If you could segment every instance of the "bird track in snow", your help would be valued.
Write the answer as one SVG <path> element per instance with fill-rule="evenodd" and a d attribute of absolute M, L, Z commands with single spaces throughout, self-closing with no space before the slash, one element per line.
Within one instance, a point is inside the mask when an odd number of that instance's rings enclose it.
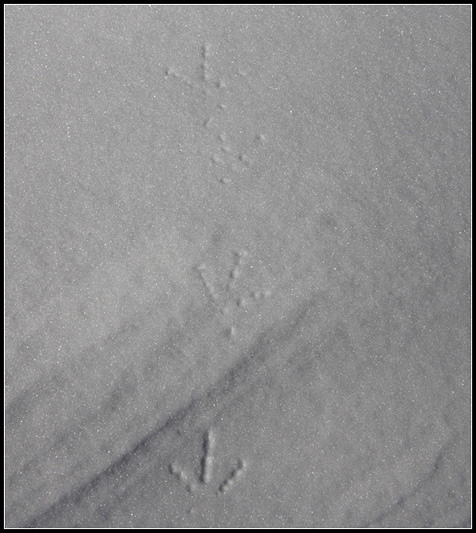
<path fill-rule="evenodd" d="M 246 467 L 246 463 L 240 459 L 237 465 L 220 484 L 217 491 L 217 495 L 223 494 L 227 493 L 241 476 L 243 474 Z"/>
<path fill-rule="evenodd" d="M 200 481 L 205 484 L 209 482 L 211 478 L 212 474 L 213 459 L 213 455 L 215 444 L 215 438 L 214 434 L 211 429 L 205 432 L 203 439 L 203 454 L 201 462 L 201 466 Z"/>
<path fill-rule="evenodd" d="M 200 473 L 198 477 L 198 482 L 203 486 L 211 483 L 213 476 L 213 466 L 216 441 L 215 435 L 212 429 L 208 429 L 203 433 L 202 452 L 202 457 L 200 463 Z M 237 480 L 242 474 L 246 466 L 245 460 L 239 459 L 237 465 L 218 485 L 216 495 L 224 494 L 235 484 Z M 198 488 L 198 483 L 190 480 L 190 476 L 186 473 L 184 469 L 178 466 L 176 462 L 172 462 L 169 466 L 169 473 L 185 486 L 187 492 L 193 492 Z"/>
<path fill-rule="evenodd" d="M 205 95 L 210 96 L 209 88 L 223 89 L 225 85 L 224 81 L 213 77 L 210 70 L 210 63 L 209 61 L 211 48 L 209 44 L 205 44 L 200 47 L 200 57 L 201 61 L 199 65 L 199 72 L 198 76 L 190 77 L 173 65 L 165 67 L 165 75 L 179 82 L 183 83 L 192 89 L 197 90 L 197 89 Z"/>
<path fill-rule="evenodd" d="M 216 180 L 223 184 L 229 184 L 233 182 L 233 176 L 243 173 L 252 166 L 252 160 L 248 154 L 227 140 L 226 131 L 215 131 L 221 122 L 213 111 L 202 120 L 202 126 L 214 136 L 215 148 L 210 155 L 209 159 L 213 166 L 213 172 Z M 220 116 L 229 109 L 227 103 L 223 101 L 227 96 L 223 94 L 227 86 L 223 79 L 214 77 L 211 65 L 211 47 L 210 43 L 203 43 L 200 48 L 199 74 L 191 78 L 172 65 L 165 68 L 166 77 L 183 84 L 192 90 L 199 90 L 204 96 L 214 98 L 216 102 L 215 110 Z M 252 143 L 255 150 L 263 147 L 266 137 L 263 133 L 258 132 L 253 136 Z M 242 78 L 247 78 L 247 73 L 239 68 L 237 74 Z"/>
<path fill-rule="evenodd" d="M 215 446 L 215 436 L 212 429 L 208 429 L 203 433 L 202 450 L 202 457 L 200 461 L 200 473 L 198 477 L 198 482 L 205 485 L 211 481 L 212 476 L 213 458 L 214 460 L 213 454 Z M 197 487 L 197 482 L 190 480 L 190 475 L 175 462 L 174 462 L 169 465 L 169 471 L 177 480 L 183 484 L 188 492 L 193 492 Z"/>
<path fill-rule="evenodd" d="M 233 257 L 231 265 L 227 271 L 226 279 L 220 283 L 216 281 L 220 276 L 214 276 L 206 265 L 202 264 L 196 268 L 203 286 L 207 295 L 211 301 L 227 319 L 228 324 L 225 330 L 225 335 L 230 341 L 235 340 L 237 333 L 237 328 L 234 323 L 235 313 L 239 311 L 246 312 L 252 312 L 256 310 L 256 306 L 262 305 L 266 299 L 272 296 L 272 291 L 269 289 L 258 289 L 252 290 L 244 289 L 241 280 L 246 277 L 246 266 L 249 259 L 249 251 L 243 248 L 242 250 L 233 252 Z M 214 285 L 209 279 L 213 277 L 215 281 Z"/>

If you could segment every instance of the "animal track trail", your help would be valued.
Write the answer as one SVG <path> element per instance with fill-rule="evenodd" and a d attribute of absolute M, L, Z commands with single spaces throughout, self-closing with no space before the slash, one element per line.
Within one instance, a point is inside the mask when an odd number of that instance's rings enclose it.
<path fill-rule="evenodd" d="M 212 166 L 212 173 L 218 182 L 225 185 L 233 183 L 237 176 L 243 175 L 253 167 L 253 159 L 264 146 L 267 136 L 260 132 L 244 135 L 234 141 L 230 140 L 229 129 L 225 126 L 236 123 L 237 111 L 241 114 L 242 109 L 229 114 L 229 100 L 230 95 L 224 78 L 215 76 L 212 64 L 212 46 L 205 42 L 200 48 L 198 56 L 200 61 L 196 72 L 189 76 L 182 72 L 174 66 L 165 67 L 165 75 L 172 81 L 184 85 L 193 92 L 197 92 L 207 99 L 203 101 L 203 107 L 207 109 L 205 115 L 201 120 L 202 126 L 211 137 L 211 144 L 208 158 Z M 230 73 L 232 79 L 238 79 L 239 84 L 247 81 L 247 74 L 243 71 L 238 69 L 236 73 Z"/>
<path fill-rule="evenodd" d="M 202 456 L 200 462 L 200 472 L 197 480 L 191 480 L 189 474 L 175 462 L 169 463 L 169 472 L 180 484 L 184 486 L 188 493 L 192 493 L 197 490 L 199 486 L 204 488 L 212 483 L 213 479 L 213 468 L 216 443 L 216 439 L 214 431 L 210 428 L 205 431 L 203 435 L 202 450 Z M 246 464 L 244 460 L 239 459 L 237 466 L 231 470 L 229 474 L 218 484 L 216 491 L 216 495 L 224 494 L 229 491 L 245 470 Z"/>
<path fill-rule="evenodd" d="M 200 484 L 205 485 L 209 483 L 212 479 L 215 442 L 215 436 L 212 429 L 209 429 L 204 432 L 202 440 L 202 456 L 200 462 L 200 471 L 197 479 L 193 480 L 191 478 L 192 476 L 182 467 L 175 462 L 169 463 L 169 473 L 183 485 L 188 492 L 194 492 Z"/>
<path fill-rule="evenodd" d="M 248 249 L 242 249 L 233 252 L 232 258 L 228 267 L 221 267 L 222 273 L 217 274 L 216 270 L 203 264 L 195 268 L 206 295 L 210 301 L 219 311 L 223 321 L 224 334 L 230 342 L 238 341 L 239 325 L 244 313 L 257 313 L 268 298 L 272 297 L 272 291 L 267 288 L 250 289 L 249 284 L 254 278 L 253 263 L 250 259 L 250 255 Z"/>
<path fill-rule="evenodd" d="M 217 79 L 212 75 L 210 62 L 211 48 L 210 44 L 204 44 L 200 47 L 199 58 L 201 60 L 196 71 L 190 76 L 184 73 L 174 65 L 166 66 L 165 69 L 165 76 L 176 82 L 185 84 L 190 88 L 198 92 L 203 96 L 211 96 L 211 89 L 223 89 L 225 86 L 225 82 L 221 79 Z"/>
<path fill-rule="evenodd" d="M 235 485 L 238 480 L 243 474 L 246 467 L 246 463 L 240 459 L 237 465 L 227 476 L 220 484 L 217 491 L 218 496 L 225 494 Z"/>
<path fill-rule="evenodd" d="M 234 252 L 234 258 L 233 265 L 229 273 L 229 280 L 226 289 L 230 297 L 235 303 L 237 307 L 242 308 L 247 306 L 251 302 L 258 303 L 271 296 L 273 292 L 268 289 L 262 290 L 251 290 L 251 291 L 240 289 L 237 286 L 243 274 L 243 269 L 246 265 L 246 262 L 250 255 L 246 249 L 240 252 Z"/>
<path fill-rule="evenodd" d="M 207 269 L 205 265 L 201 264 L 196 269 L 198 273 L 200 279 L 205 289 L 206 293 L 213 304 L 216 305 L 219 299 L 218 295 L 214 286 L 208 277 L 207 273 Z"/>
<path fill-rule="evenodd" d="M 216 178 L 221 184 L 228 184 L 233 182 L 233 179 L 241 175 L 245 175 L 253 167 L 254 161 L 253 157 L 249 155 L 246 150 L 239 148 L 237 144 L 231 141 L 225 131 L 220 131 L 215 137 L 214 143 L 215 147 L 215 152 L 210 156 L 210 160 L 214 167 Z M 255 155 L 259 153 L 259 150 L 263 148 L 265 136 L 262 134 L 255 134 L 252 140 L 252 150 Z M 218 122 L 211 117 L 205 121 L 207 129 L 211 129 L 212 125 Z M 241 140 L 240 144 L 250 144 L 246 138 Z"/>
<path fill-rule="evenodd" d="M 234 252 L 234 258 L 233 265 L 230 271 L 229 276 L 229 281 L 227 287 L 228 291 L 232 290 L 236 282 L 241 275 L 241 267 L 243 263 L 249 255 L 248 250 L 244 250 L 240 252 Z"/>
<path fill-rule="evenodd" d="M 196 488 L 196 484 L 192 481 L 189 480 L 189 475 L 175 463 L 171 463 L 169 466 L 169 471 L 179 482 L 185 486 L 187 492 L 193 492 Z"/>
<path fill-rule="evenodd" d="M 212 475 L 213 458 L 213 454 L 215 446 L 215 438 L 214 434 L 211 430 L 207 430 L 204 435 L 203 448 L 203 456 L 201 462 L 201 466 L 200 481 L 206 484 L 210 482 Z"/>
<path fill-rule="evenodd" d="M 200 79 L 205 83 L 219 89 L 223 89 L 225 86 L 224 80 L 214 78 L 210 70 L 210 65 L 211 45 L 207 44 L 203 44 L 200 49 L 200 54 L 202 60 L 200 64 Z"/>

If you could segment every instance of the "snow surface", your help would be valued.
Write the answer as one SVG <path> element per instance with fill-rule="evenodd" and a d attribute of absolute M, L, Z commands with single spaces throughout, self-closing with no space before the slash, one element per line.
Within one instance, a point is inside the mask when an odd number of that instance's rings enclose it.
<path fill-rule="evenodd" d="M 470 82 L 471 6 L 28 6 L 8 5 L 6 9 L 6 393 L 6 526 L 20 527 L 470 527 L 470 371 Z"/>

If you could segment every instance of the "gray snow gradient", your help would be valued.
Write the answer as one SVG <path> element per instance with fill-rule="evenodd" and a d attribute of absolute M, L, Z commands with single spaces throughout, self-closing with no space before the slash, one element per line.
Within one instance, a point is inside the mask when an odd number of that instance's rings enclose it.
<path fill-rule="evenodd" d="M 7 5 L 5 9 L 5 196 L 5 486 L 5 527 L 63 528 L 241 527 L 318 528 L 471 528 L 471 424 L 471 6 L 75 5 Z"/>

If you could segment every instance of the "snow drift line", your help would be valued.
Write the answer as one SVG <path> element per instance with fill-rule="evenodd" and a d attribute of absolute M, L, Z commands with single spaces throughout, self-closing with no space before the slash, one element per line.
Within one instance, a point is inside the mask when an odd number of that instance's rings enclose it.
<path fill-rule="evenodd" d="M 62 497 L 54 504 L 26 523 L 23 527 L 38 528 L 57 523 L 61 514 L 68 513 L 72 504 L 76 508 L 84 503 L 90 495 L 99 491 L 110 491 L 114 484 L 107 482 L 114 478 L 120 478 L 125 469 L 140 470 L 140 459 L 154 449 L 158 448 L 173 436 L 171 430 L 176 429 L 178 425 L 199 427 L 225 409 L 258 379 L 265 363 L 271 358 L 278 347 L 280 351 L 302 330 L 320 300 L 315 293 L 310 299 L 299 305 L 290 319 L 280 321 L 260 335 L 252 346 L 233 368 L 227 371 L 221 379 L 203 395 L 194 399 L 186 406 L 169 417 L 164 424 L 142 439 L 136 446 L 107 468 L 79 487 Z M 164 460 L 157 453 L 158 462 Z M 115 493 L 120 489 L 114 488 Z"/>

